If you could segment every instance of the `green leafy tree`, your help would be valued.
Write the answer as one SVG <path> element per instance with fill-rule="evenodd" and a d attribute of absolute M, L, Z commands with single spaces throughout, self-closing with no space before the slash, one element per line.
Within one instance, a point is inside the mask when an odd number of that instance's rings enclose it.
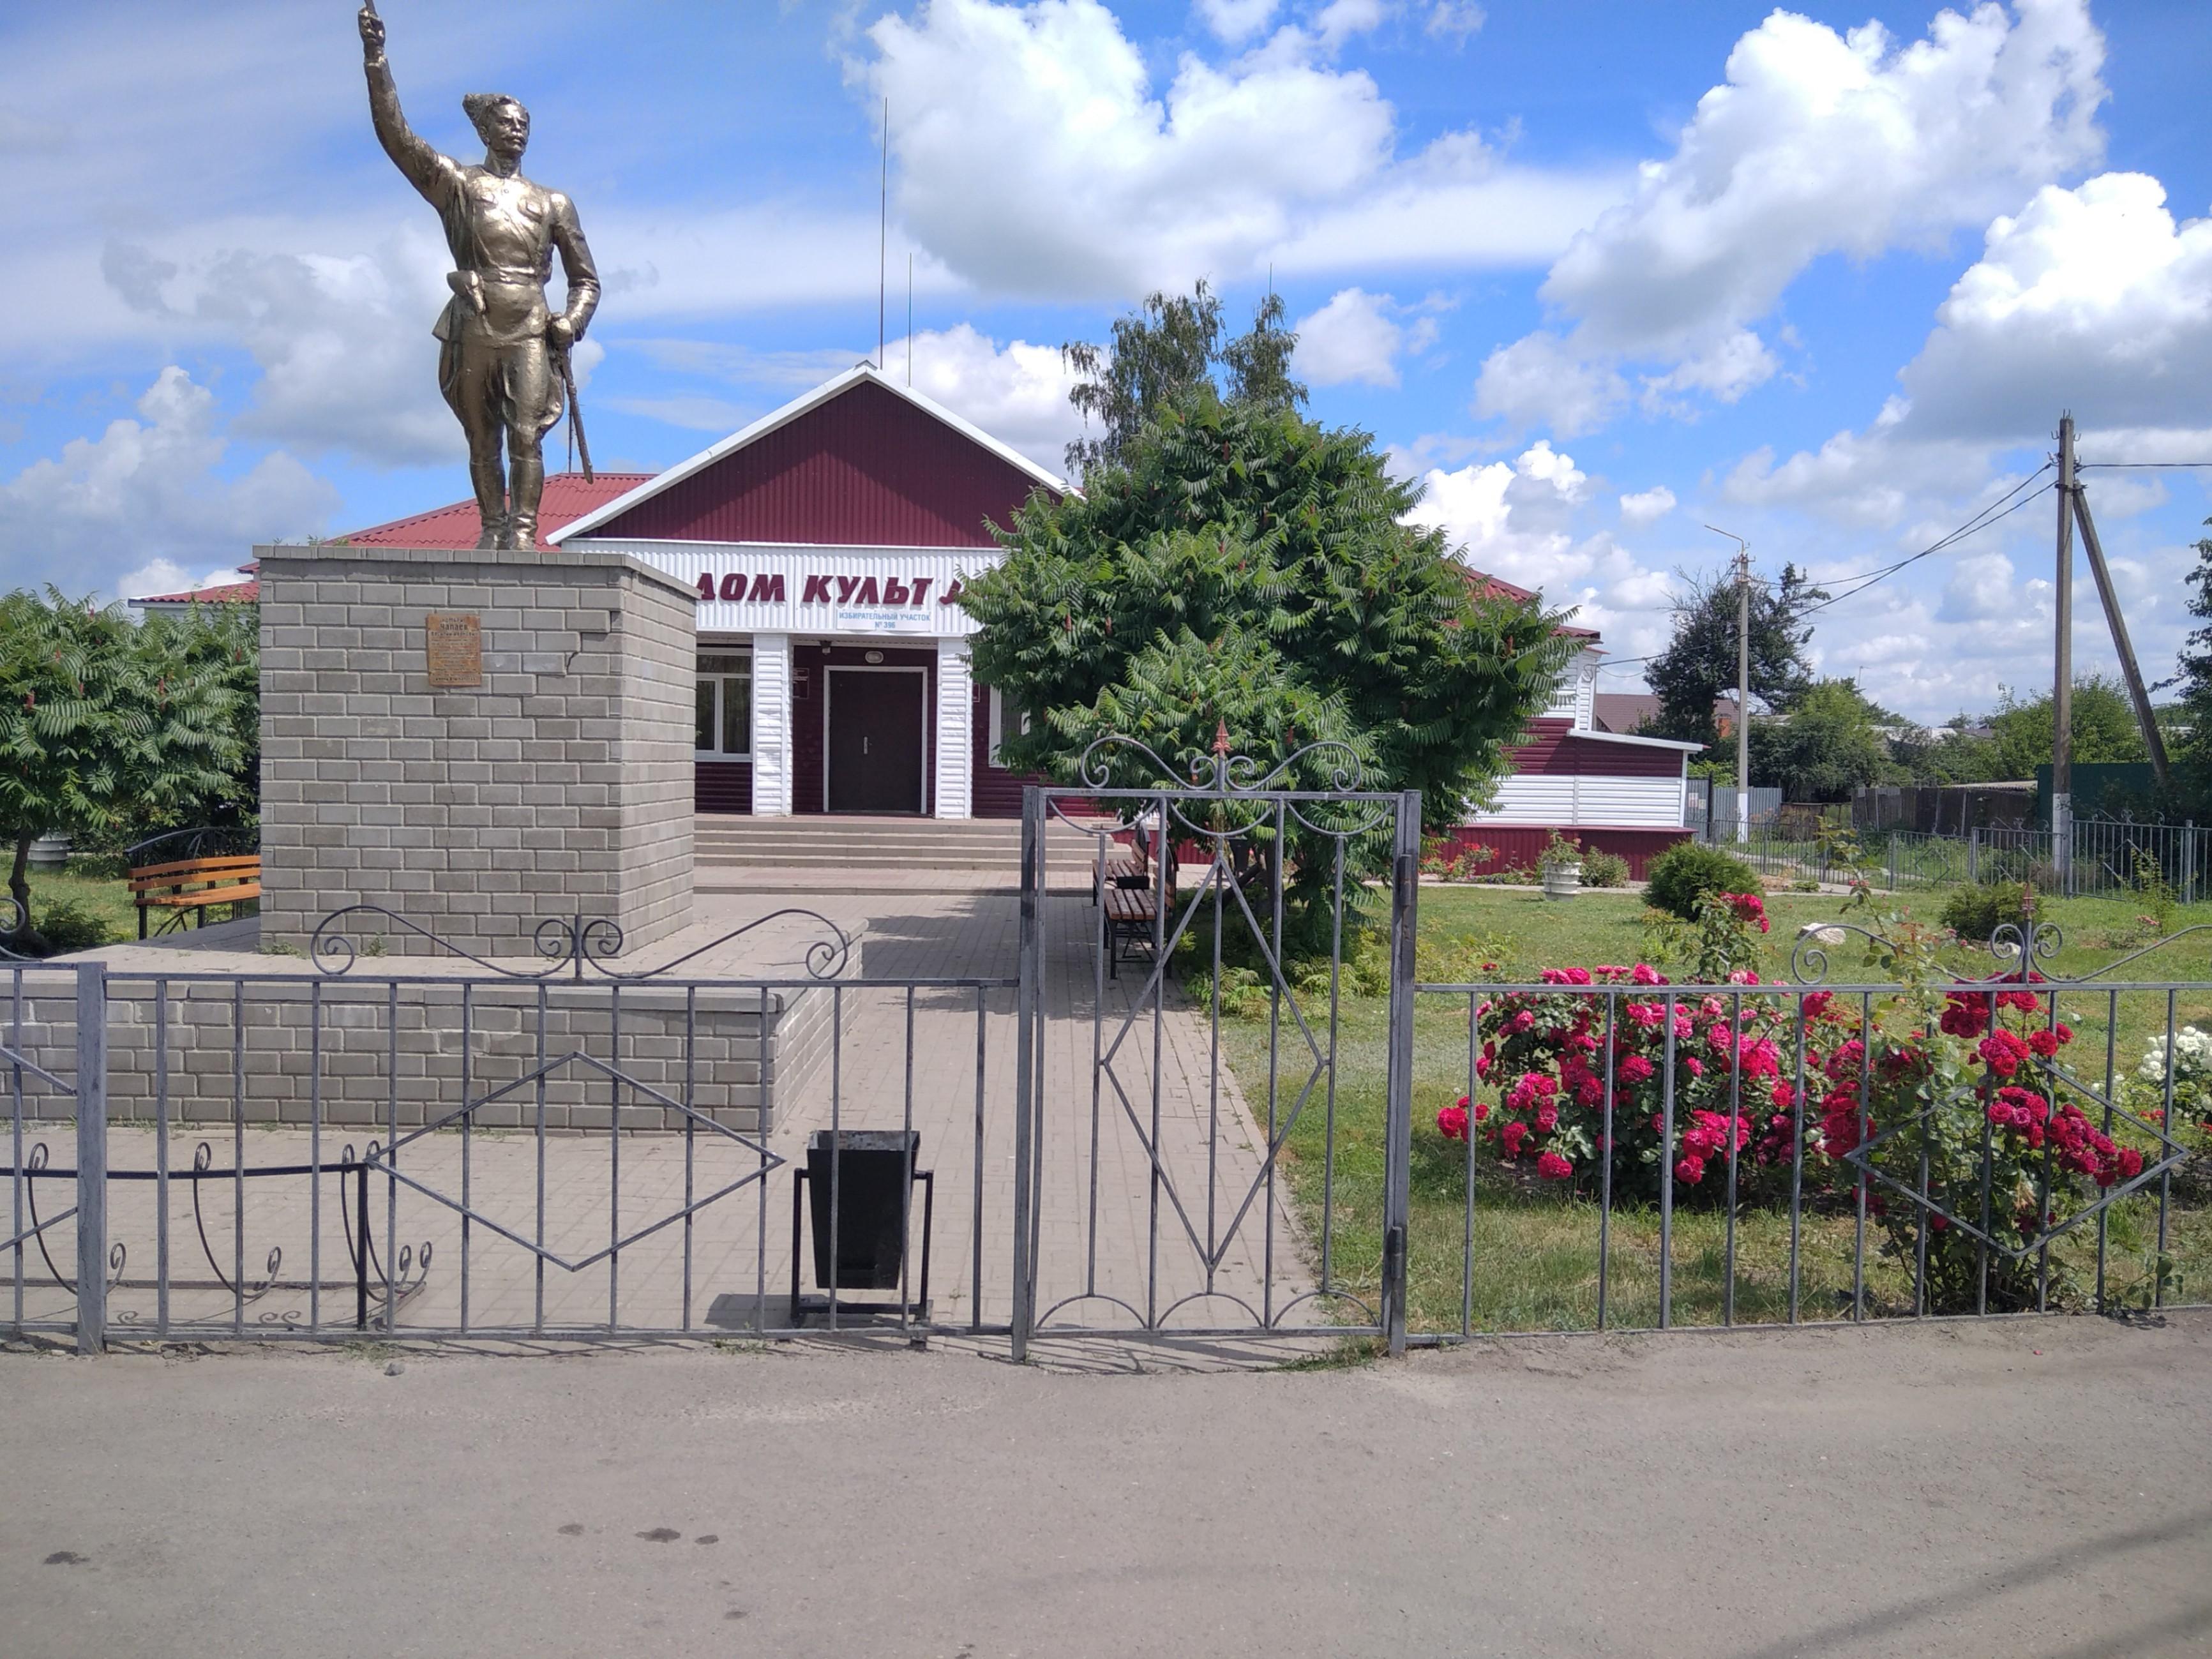
<path fill-rule="evenodd" d="M 1656 735 L 1716 745 L 1721 738 L 1712 713 L 1716 702 L 1736 691 L 1738 666 L 1737 590 L 1732 574 L 1684 575 L 1684 592 L 1675 600 L 1672 641 L 1647 667 L 1645 678 L 1661 706 L 1650 730 Z M 1830 597 L 1794 566 L 1786 566 L 1778 585 L 1754 584 L 1750 599 L 1750 691 L 1754 702 L 1778 712 L 1789 710 L 1813 682 L 1803 650 L 1813 632 L 1804 617 L 1810 608 Z M 1764 783 L 1754 763 L 1753 778 Z"/>
<path fill-rule="evenodd" d="M 2075 679 L 2072 702 L 2072 760 L 2084 763 L 2146 761 L 2148 757 L 2128 693 L 2118 678 L 2094 674 Z M 2056 727 L 2053 699 L 2048 691 L 2023 701 L 2009 688 L 2001 688 L 1999 706 L 1988 722 L 1991 728 L 1991 759 L 2001 779 L 2033 779 L 2037 767 L 2051 762 Z"/>
<path fill-rule="evenodd" d="M 1429 828 L 1452 825 L 1502 771 L 1504 750 L 1547 703 L 1572 647 L 1554 612 L 1479 592 L 1438 532 L 1402 524 L 1419 492 L 1389 477 L 1369 434 L 1323 428 L 1285 408 L 1224 401 L 1201 386 L 1087 476 L 1085 493 L 1057 501 L 1036 496 L 1003 536 L 1005 562 L 968 584 L 962 603 L 982 626 L 972 647 L 976 674 L 1030 717 L 1003 745 L 1007 765 L 1073 782 L 1079 757 L 1092 741 L 1115 732 L 1142 739 L 1171 768 L 1206 751 L 1224 727 L 1231 749 L 1269 770 L 1309 744 L 1331 738 L 1358 757 L 1371 787 L 1421 789 Z M 1116 784 L 1139 787 L 1182 782 L 1122 752 L 1108 756 Z M 1304 761 L 1289 781 L 1298 788 L 1327 788 L 1340 756 Z M 1292 884 L 1327 882 L 1327 859 L 1296 860 Z"/>
<path fill-rule="evenodd" d="M 2179 707 L 2166 740 L 2174 761 L 2173 803 L 2178 813 L 2203 823 L 2212 813 L 2212 538 L 2201 538 L 2194 544 L 2198 561 L 2189 578 L 2188 613 L 2203 624 L 2188 634 L 2179 656 L 2176 680 Z"/>
<path fill-rule="evenodd" d="M 1783 788 L 1784 800 L 1825 803 L 1848 799 L 1853 789 L 1880 781 L 1889 769 L 1888 745 L 1878 727 L 1884 713 L 1866 700 L 1850 678 L 1816 681 L 1798 696 L 1787 717 L 1753 720 L 1750 730 L 1751 767 L 1754 779 Z"/>
<path fill-rule="evenodd" d="M 138 655 L 155 718 L 164 723 L 151 750 L 163 758 L 152 772 L 133 780 L 133 818 L 154 830 L 209 825 L 256 830 L 259 815 L 259 609 L 252 604 L 225 603 L 196 607 L 185 616 L 151 615 L 138 629 Z M 176 765 L 179 757 L 197 756 L 198 764 Z"/>
<path fill-rule="evenodd" d="M 1108 345 L 1072 342 L 1061 347 L 1064 363 L 1084 378 L 1069 392 L 1069 402 L 1085 417 L 1086 436 L 1066 447 L 1066 465 L 1079 477 L 1120 458 L 1122 449 L 1173 404 L 1202 387 L 1212 387 L 1232 401 L 1278 410 L 1303 407 L 1308 393 L 1288 373 L 1297 336 L 1285 327 L 1285 307 L 1280 296 L 1269 293 L 1256 309 L 1250 331 L 1232 338 L 1226 337 L 1220 300 L 1201 279 L 1188 297 L 1154 291 L 1137 313 L 1115 320 Z M 1094 421 L 1101 430 L 1092 438 L 1086 430 Z"/>
<path fill-rule="evenodd" d="M 9 890 L 28 915 L 27 853 L 33 839 L 54 832 L 97 842 L 125 829 L 159 830 L 213 799 L 235 793 L 246 759 L 243 665 L 233 659 L 243 623 L 222 623 L 229 647 L 188 635 L 189 624 L 162 623 L 135 628 L 121 607 L 101 608 L 50 588 L 43 597 L 21 591 L 0 599 L 0 834 L 14 845 Z"/>

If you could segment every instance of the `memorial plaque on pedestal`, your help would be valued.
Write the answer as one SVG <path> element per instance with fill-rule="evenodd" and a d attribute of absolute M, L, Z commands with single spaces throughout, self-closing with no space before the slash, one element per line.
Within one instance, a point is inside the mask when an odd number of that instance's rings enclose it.
<path fill-rule="evenodd" d="M 481 617 L 474 613 L 428 613 L 425 617 L 427 635 L 426 653 L 428 683 L 433 689 L 469 689 L 483 686 Z"/>

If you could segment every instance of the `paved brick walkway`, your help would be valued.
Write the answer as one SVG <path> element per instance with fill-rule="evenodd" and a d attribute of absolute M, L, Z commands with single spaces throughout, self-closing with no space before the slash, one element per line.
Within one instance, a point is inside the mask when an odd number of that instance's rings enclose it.
<path fill-rule="evenodd" d="M 1039 1290 L 1048 1327 L 1129 1328 L 1149 1317 L 1181 1328 L 1242 1328 L 1270 1316 L 1310 1286 L 1297 1231 L 1266 1182 L 1262 1137 L 1225 1066 L 1215 1088 L 1203 1018 L 1171 1005 L 1158 1020 L 1159 1179 L 1145 1149 L 1153 1130 L 1154 1021 L 1149 1011 L 1128 1024 L 1109 1069 L 1127 1097 L 1092 1085 L 1094 1043 L 1111 1044 L 1148 980 L 1141 964 L 1100 984 L 1093 951 L 1097 914 L 1079 884 L 1047 898 L 1045 1069 Z M 791 1287 L 792 1168 L 762 1168 L 752 1143 L 720 1135 L 550 1136 L 440 1133 L 403 1147 L 399 1169 L 432 1190 L 466 1201 L 482 1220 L 466 1224 L 453 1209 L 403 1184 L 396 1200 L 397 1238 L 432 1265 L 399 1308 L 399 1329 L 620 1326 L 738 1332 L 784 1324 Z M 781 1109 L 767 1147 L 794 1164 L 817 1127 L 920 1130 L 922 1165 L 937 1172 L 931 1291 L 938 1322 L 1003 1323 L 1012 1312 L 1015 1028 L 1012 991 L 849 988 L 836 991 L 838 1056 Z M 246 1182 L 242 1239 L 230 1180 L 189 1176 L 203 1139 L 211 1168 L 337 1163 L 361 1133 L 250 1128 L 173 1137 L 168 1221 L 172 1328 L 230 1324 L 239 1261 L 252 1295 L 242 1316 L 251 1326 L 353 1321 L 356 1295 L 349 1229 L 357 1195 L 352 1182 L 326 1170 L 318 1207 L 304 1176 Z M 805 902 L 850 933 L 863 932 L 862 970 L 870 980 L 1013 977 L 1018 902 L 1010 892 L 917 881 L 910 890 L 817 895 L 702 891 L 695 930 L 658 948 L 672 955 L 786 904 Z M 142 1326 L 158 1319 L 153 1269 L 161 1248 L 155 1183 L 113 1182 L 110 1236 L 126 1250 L 114 1307 Z M 699 964 L 714 971 L 790 972 L 810 934 L 787 921 Z M 157 1156 L 151 1130 L 119 1126 L 112 1132 L 112 1168 L 150 1170 Z M 543 1179 L 545 1249 L 575 1263 L 624 1238 L 618 1257 L 568 1271 L 498 1234 L 535 1238 Z M 27 1285 L 25 1316 L 67 1318 L 67 1297 Z M 370 1210 L 381 1254 L 393 1216 L 381 1181 L 370 1182 Z M 690 1218 L 636 1237 L 652 1222 L 733 1185 Z M 74 1243 L 66 1221 L 50 1235 L 56 1261 L 72 1270 Z M 72 1160 L 71 1130 L 46 1132 L 53 1164 Z M 65 1182 L 40 1184 L 46 1214 L 67 1206 Z"/>

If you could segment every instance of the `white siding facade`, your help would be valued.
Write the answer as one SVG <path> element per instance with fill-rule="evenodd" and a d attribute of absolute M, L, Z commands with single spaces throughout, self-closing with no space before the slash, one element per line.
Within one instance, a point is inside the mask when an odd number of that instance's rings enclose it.
<path fill-rule="evenodd" d="M 1683 821 L 1684 785 L 1682 778 L 1517 774 L 1502 780 L 1491 807 L 1470 815 L 1469 823 L 1537 827 L 1592 825 L 1679 830 Z"/>

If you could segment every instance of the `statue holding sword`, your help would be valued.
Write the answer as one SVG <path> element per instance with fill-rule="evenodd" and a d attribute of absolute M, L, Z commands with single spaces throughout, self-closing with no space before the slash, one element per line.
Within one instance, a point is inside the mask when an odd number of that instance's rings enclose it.
<path fill-rule="evenodd" d="M 487 148 L 482 165 L 466 164 L 440 154 L 406 125 L 385 52 L 386 26 L 370 0 L 359 15 L 371 113 L 377 137 L 399 170 L 441 215 L 454 266 L 447 278 L 453 294 L 432 331 L 441 342 L 440 388 L 464 428 L 482 526 L 478 548 L 534 548 L 544 477 L 540 441 L 568 409 L 580 447 L 582 436 L 569 354 L 596 309 L 601 286 L 570 198 L 523 178 L 519 167 L 529 136 L 529 114 L 518 101 L 502 94 L 470 94 L 463 106 Z M 568 283 L 565 306 L 557 316 L 549 310 L 544 290 L 557 250 Z"/>

